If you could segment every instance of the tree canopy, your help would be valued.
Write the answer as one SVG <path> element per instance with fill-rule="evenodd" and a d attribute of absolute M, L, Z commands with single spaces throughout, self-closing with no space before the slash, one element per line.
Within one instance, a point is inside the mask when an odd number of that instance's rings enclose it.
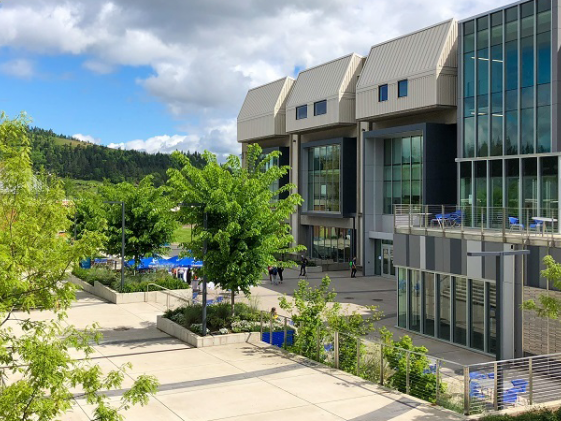
<path fill-rule="evenodd" d="M 98 233 L 84 231 L 77 241 L 72 242 L 57 233 L 68 230 L 70 209 L 63 204 L 64 195 L 60 183 L 56 178 L 43 174 L 33 175 L 25 115 L 10 121 L 3 113 L 0 117 L 0 369 L 0 413 L 6 421 L 38 419 L 47 421 L 57 419 L 71 407 L 75 393 L 83 393 L 87 402 L 93 405 L 96 419 L 111 421 L 120 419 L 119 410 L 136 403 L 146 404 L 149 395 L 156 391 L 157 382 L 152 376 L 140 376 L 129 391 L 125 392 L 117 407 L 106 398 L 104 391 L 120 387 L 125 373 L 120 369 L 103 374 L 98 366 L 77 360 L 70 355 L 82 354 L 87 358 L 93 351 L 91 344 L 100 338 L 93 328 L 80 331 L 64 324 L 65 311 L 75 299 L 74 286 L 64 281 L 67 270 L 72 263 L 92 253 L 102 242 Z M 31 311 L 49 311 L 44 317 L 32 318 Z"/>
<path fill-rule="evenodd" d="M 536 311 L 539 317 L 554 319 L 559 319 L 561 315 L 561 300 L 555 296 L 545 293 L 538 296 L 538 302 L 531 300 L 526 301 L 523 305 L 523 309 Z M 544 257 L 543 262 L 547 268 L 541 271 L 541 277 L 546 278 L 547 282 L 552 284 L 557 290 L 561 290 L 561 264 L 555 261 L 552 256 L 549 255 Z"/>
<path fill-rule="evenodd" d="M 99 190 L 99 203 L 110 201 L 125 202 L 125 256 L 134 258 L 138 263 L 143 256 L 160 251 L 171 242 L 173 234 L 178 225 L 172 209 L 175 205 L 168 193 L 167 186 L 153 187 L 153 176 L 147 176 L 137 185 L 125 182 L 114 185 L 106 182 Z M 122 240 L 122 207 L 117 204 L 104 204 L 103 213 L 107 222 L 107 228 L 104 232 L 107 238 L 104 249 L 111 254 L 121 254 Z"/>
<path fill-rule="evenodd" d="M 274 265 L 280 253 L 290 253 L 302 250 L 303 246 L 292 246 L 293 240 L 287 220 L 302 202 L 302 198 L 295 192 L 296 188 L 293 184 L 287 184 L 275 191 L 270 187 L 290 170 L 288 166 L 272 166 L 266 169 L 266 164 L 281 154 L 277 150 L 263 157 L 261 148 L 257 145 L 250 145 L 247 154 L 247 164 L 245 168 L 238 157 L 231 155 L 223 165 L 219 164 L 215 155 L 205 151 L 203 156 L 207 163 L 202 169 L 195 167 L 185 156 L 175 155 L 182 168 L 168 170 L 169 184 L 173 189 L 172 193 L 178 203 L 182 203 L 180 218 L 183 223 L 193 225 L 193 240 L 182 245 L 191 256 L 204 261 L 203 273 L 213 282 L 225 289 L 250 294 L 250 288 L 259 282 L 268 265 Z M 207 253 L 202 252 L 205 239 L 207 243 Z M 206 229 L 204 222 L 205 213 L 208 219 Z"/>

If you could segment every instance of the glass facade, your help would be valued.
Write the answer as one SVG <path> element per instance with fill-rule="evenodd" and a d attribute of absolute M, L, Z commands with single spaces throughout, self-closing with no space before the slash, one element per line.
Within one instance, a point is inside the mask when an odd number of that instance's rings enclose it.
<path fill-rule="evenodd" d="M 307 196 L 308 194 L 307 207 L 307 211 L 332 212 L 340 213 L 340 175 L 341 163 L 340 144 L 321 146 L 308 149 L 308 175 Z"/>
<path fill-rule="evenodd" d="M 387 139 L 384 140 L 384 213 L 389 214 L 393 213 L 394 205 L 422 204 L 422 172 L 423 158 L 422 154 L 423 146 L 423 139 L 420 134 L 419 136 Z"/>
<path fill-rule="evenodd" d="M 446 274 L 415 270 L 399 267 L 397 271 L 398 275 L 398 326 L 413 331 L 491 354 L 496 353 L 496 292 L 495 283 Z"/>
<path fill-rule="evenodd" d="M 551 152 L 551 7 L 550 0 L 537 0 L 528 2 L 463 23 L 462 91 L 463 103 L 463 138 L 462 157 L 469 158 Z"/>
<path fill-rule="evenodd" d="M 484 227 L 497 228 L 502 227 L 502 209 L 506 208 L 507 216 L 518 218 L 523 225 L 532 224 L 532 217 L 557 217 L 558 201 L 559 158 L 555 156 L 527 157 L 522 156 L 473 161 L 465 161 L 460 163 L 460 204 L 466 215 L 464 222 L 465 226 L 475 226 L 480 227 L 483 222 Z"/>
<path fill-rule="evenodd" d="M 331 227 L 313 226 L 311 228 L 312 235 L 310 247 L 311 252 L 310 257 L 335 262 L 349 262 L 352 260 L 351 251 L 351 246 L 353 239 L 353 232 L 351 229 Z"/>

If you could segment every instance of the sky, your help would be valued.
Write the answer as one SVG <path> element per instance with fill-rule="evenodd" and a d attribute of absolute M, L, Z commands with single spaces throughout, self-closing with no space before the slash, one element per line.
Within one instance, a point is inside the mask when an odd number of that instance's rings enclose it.
<path fill-rule="evenodd" d="M 222 158 L 241 149 L 236 140 L 236 120 L 247 90 L 285 76 L 297 77 L 298 71 L 355 52 L 366 57 L 371 46 L 454 17 L 460 20 L 513 2 L 502 0 L 131 0 L 0 0 L 0 110 L 13 117 L 24 110 L 32 119 L 32 125 L 99 144 L 149 152 L 196 151 L 210 150 Z"/>

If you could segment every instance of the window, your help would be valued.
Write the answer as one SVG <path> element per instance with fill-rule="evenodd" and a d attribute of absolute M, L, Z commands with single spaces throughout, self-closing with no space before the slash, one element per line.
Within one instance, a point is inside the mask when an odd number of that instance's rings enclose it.
<path fill-rule="evenodd" d="M 408 204 L 418 205 L 422 205 L 422 136 L 414 136 L 410 137 L 386 139 L 384 140 L 384 213 L 389 214 L 393 213 L 393 209 L 394 205 Z"/>
<path fill-rule="evenodd" d="M 327 113 L 327 101 L 325 100 L 317 102 L 314 103 L 314 116 L 322 115 Z"/>
<path fill-rule="evenodd" d="M 314 147 L 308 149 L 308 194 L 307 211 L 332 212 L 339 212 L 340 208 L 339 204 L 340 198 L 340 144 L 322 146 Z"/>
<path fill-rule="evenodd" d="M 398 96 L 399 98 L 403 97 L 407 97 L 408 93 L 408 80 L 403 80 L 398 82 Z"/>
<path fill-rule="evenodd" d="M 380 85 L 378 89 L 378 101 L 380 102 L 387 101 L 388 99 L 388 86 L 387 84 L 385 85 Z"/>
<path fill-rule="evenodd" d="M 300 106 L 296 107 L 296 120 L 305 119 L 307 118 L 307 105 L 302 105 L 304 106 Z"/>
<path fill-rule="evenodd" d="M 311 226 L 312 237 L 310 247 L 311 252 L 310 254 L 312 258 L 336 262 L 350 262 L 352 258 L 351 253 L 351 243 L 354 237 L 353 230 L 345 228 L 328 227 L 318 226 Z"/>

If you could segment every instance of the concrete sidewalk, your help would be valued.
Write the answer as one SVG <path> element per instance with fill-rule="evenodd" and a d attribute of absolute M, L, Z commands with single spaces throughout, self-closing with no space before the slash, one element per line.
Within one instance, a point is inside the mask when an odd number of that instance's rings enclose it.
<path fill-rule="evenodd" d="M 116 305 L 107 303 L 81 291 L 77 302 L 69 311 L 69 323 L 80 327 L 99 322 L 105 335 L 94 356 L 94 361 L 107 370 L 116 368 L 129 361 L 134 367 L 128 374 L 124 387 L 130 386 L 133 378 L 142 373 L 154 374 L 161 383 L 159 392 L 146 407 L 134 407 L 125 413 L 127 420 L 150 421 L 209 420 L 250 421 L 254 420 L 283 421 L 287 419 L 296 421 L 375 420 L 406 421 L 460 420 L 464 418 L 444 410 L 440 410 L 414 398 L 391 392 L 358 378 L 296 356 L 292 356 L 266 344 L 241 344 L 200 349 L 191 348 L 155 329 L 156 316 L 164 310 L 153 303 Z M 72 412 L 62 418 L 67 421 L 87 421 L 94 409 L 78 398 Z M 111 400 L 117 401 L 124 390 L 109 393 Z"/>

